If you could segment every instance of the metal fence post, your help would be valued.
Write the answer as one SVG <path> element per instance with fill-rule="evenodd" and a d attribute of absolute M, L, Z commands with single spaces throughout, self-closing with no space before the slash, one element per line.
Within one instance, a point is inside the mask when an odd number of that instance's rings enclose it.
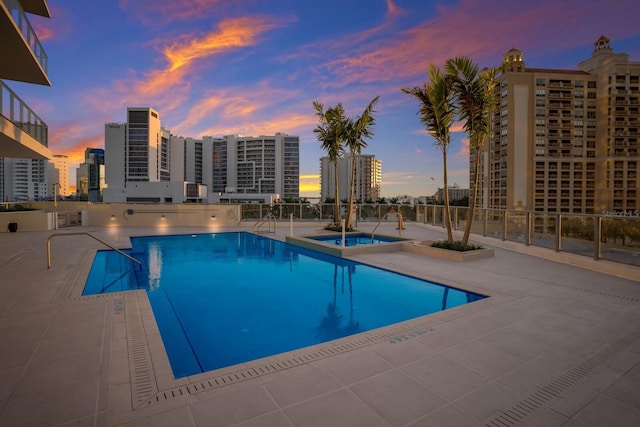
<path fill-rule="evenodd" d="M 526 246 L 530 246 L 531 242 L 531 224 L 532 226 L 531 219 L 531 212 L 526 212 L 525 215 L 525 244 Z"/>
<path fill-rule="evenodd" d="M 603 217 L 599 216 L 594 219 L 594 260 L 599 260 L 601 251 L 601 242 L 602 222 L 602 218 Z"/>
<path fill-rule="evenodd" d="M 505 210 L 503 216 L 503 230 L 502 240 L 505 241 L 507 240 L 508 219 L 508 211 Z"/>
<path fill-rule="evenodd" d="M 557 252 L 561 251 L 561 224 L 562 218 L 561 214 L 556 214 L 555 241 L 555 251 Z"/>

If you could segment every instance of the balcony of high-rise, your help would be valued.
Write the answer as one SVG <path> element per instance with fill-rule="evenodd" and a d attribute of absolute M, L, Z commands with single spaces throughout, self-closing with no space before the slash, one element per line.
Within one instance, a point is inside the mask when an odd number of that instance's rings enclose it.
<path fill-rule="evenodd" d="M 2 39 L 0 46 L 0 58 L 12 58 L 0 61 L 0 79 L 51 86 L 47 73 L 48 58 L 34 30 L 27 17 L 27 13 L 49 17 L 49 11 L 45 0 L 26 1 L 18 0 L 0 0 L 0 32 Z M 48 147 L 48 126 L 4 81 L 0 80 L 0 157 L 35 158 L 51 158 L 51 153 Z"/>

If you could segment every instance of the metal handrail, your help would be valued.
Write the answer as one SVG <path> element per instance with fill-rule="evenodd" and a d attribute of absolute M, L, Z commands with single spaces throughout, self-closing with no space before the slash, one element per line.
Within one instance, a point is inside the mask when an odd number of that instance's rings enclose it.
<path fill-rule="evenodd" d="M 276 219 L 275 215 L 271 214 L 268 214 L 262 219 L 255 223 L 252 227 L 252 232 L 257 234 L 259 232 L 259 228 L 266 222 L 268 221 L 269 223 L 269 233 L 275 233 L 276 227 Z M 271 229 L 271 225 L 273 222 L 273 232 Z"/>
<path fill-rule="evenodd" d="M 139 265 L 143 264 L 138 260 L 109 244 L 100 239 L 93 235 L 87 232 L 75 232 L 73 233 L 58 233 L 50 235 L 47 240 L 47 268 L 49 269 L 51 265 L 51 252 L 50 243 L 53 237 L 63 236 L 80 235 L 86 235 L 101 243 L 106 246 L 129 259 L 135 262 Z"/>
<path fill-rule="evenodd" d="M 401 215 L 401 212 L 399 211 L 397 212 L 388 212 L 380 219 L 378 223 L 375 227 L 371 234 L 371 238 L 372 240 L 374 239 L 374 235 L 377 229 L 387 216 L 392 215 L 397 215 L 399 219 Z M 398 228 L 400 231 L 401 234 L 400 226 Z"/>

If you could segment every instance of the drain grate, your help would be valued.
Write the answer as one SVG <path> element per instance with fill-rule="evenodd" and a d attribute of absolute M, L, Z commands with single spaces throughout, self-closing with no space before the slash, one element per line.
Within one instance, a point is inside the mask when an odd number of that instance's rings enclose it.
<path fill-rule="evenodd" d="M 639 335 L 634 333 L 626 336 L 613 344 L 601 352 L 595 353 L 583 361 L 571 368 L 563 374 L 541 387 L 526 398 L 517 403 L 510 408 L 505 410 L 501 410 L 495 417 L 486 422 L 485 426 L 492 427 L 504 427 L 517 425 L 524 421 L 538 410 L 555 398 L 563 393 L 578 382 L 590 374 L 608 360 L 616 355 L 627 346 L 635 341 Z"/>
<path fill-rule="evenodd" d="M 135 407 L 144 402 L 151 396 L 157 392 L 157 387 L 151 361 L 150 353 L 147 345 L 142 318 L 138 304 L 133 295 L 128 295 L 125 301 L 126 305 L 125 316 L 127 335 L 127 343 L 129 355 L 129 370 L 131 378 L 132 404 Z"/>
<path fill-rule="evenodd" d="M 285 358 L 272 357 L 270 362 L 257 366 L 236 371 L 228 374 L 215 376 L 186 385 L 162 391 L 148 398 L 140 407 L 148 406 L 161 402 L 190 395 L 271 374 L 322 359 L 365 347 L 372 344 L 387 341 L 391 343 L 430 332 L 436 325 L 492 307 L 497 304 L 502 304 L 515 297 L 499 296 L 489 298 L 467 305 L 461 306 L 429 315 L 422 322 L 410 321 L 393 328 L 385 328 L 378 332 L 363 334 L 341 340 L 336 344 L 312 346 L 307 351 L 303 350 L 296 351 L 296 356 Z"/>

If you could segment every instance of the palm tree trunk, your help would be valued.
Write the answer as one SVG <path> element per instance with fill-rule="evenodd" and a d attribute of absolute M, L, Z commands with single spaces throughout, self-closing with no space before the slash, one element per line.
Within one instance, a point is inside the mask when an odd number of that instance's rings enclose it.
<path fill-rule="evenodd" d="M 348 209 L 346 219 L 346 227 L 349 228 L 351 221 L 352 211 L 354 203 L 355 191 L 354 192 L 355 182 L 355 173 L 356 161 L 355 157 L 352 152 L 351 157 L 351 165 L 352 163 L 350 182 L 350 192 L 349 196 Z"/>
<path fill-rule="evenodd" d="M 443 165 L 444 171 L 443 175 L 444 195 L 444 210 L 445 210 L 443 219 L 445 223 L 447 230 L 448 243 L 453 244 L 454 241 L 452 231 L 452 224 L 450 210 L 449 198 L 448 189 L 447 166 L 447 155 L 446 150 L 443 150 Z"/>
<path fill-rule="evenodd" d="M 334 208 L 334 225 L 340 225 L 341 216 L 340 211 L 340 205 L 338 183 L 338 162 L 337 157 L 334 162 L 335 180 L 335 193 Z"/>
<path fill-rule="evenodd" d="M 469 215 L 466 222 L 462 242 L 461 241 L 462 247 L 467 246 L 469 238 L 475 212 L 477 196 L 478 185 L 479 179 L 479 160 L 482 153 L 477 143 L 475 146 L 474 171 L 474 175 L 473 186 L 472 191 L 470 195 L 469 206 Z"/>

